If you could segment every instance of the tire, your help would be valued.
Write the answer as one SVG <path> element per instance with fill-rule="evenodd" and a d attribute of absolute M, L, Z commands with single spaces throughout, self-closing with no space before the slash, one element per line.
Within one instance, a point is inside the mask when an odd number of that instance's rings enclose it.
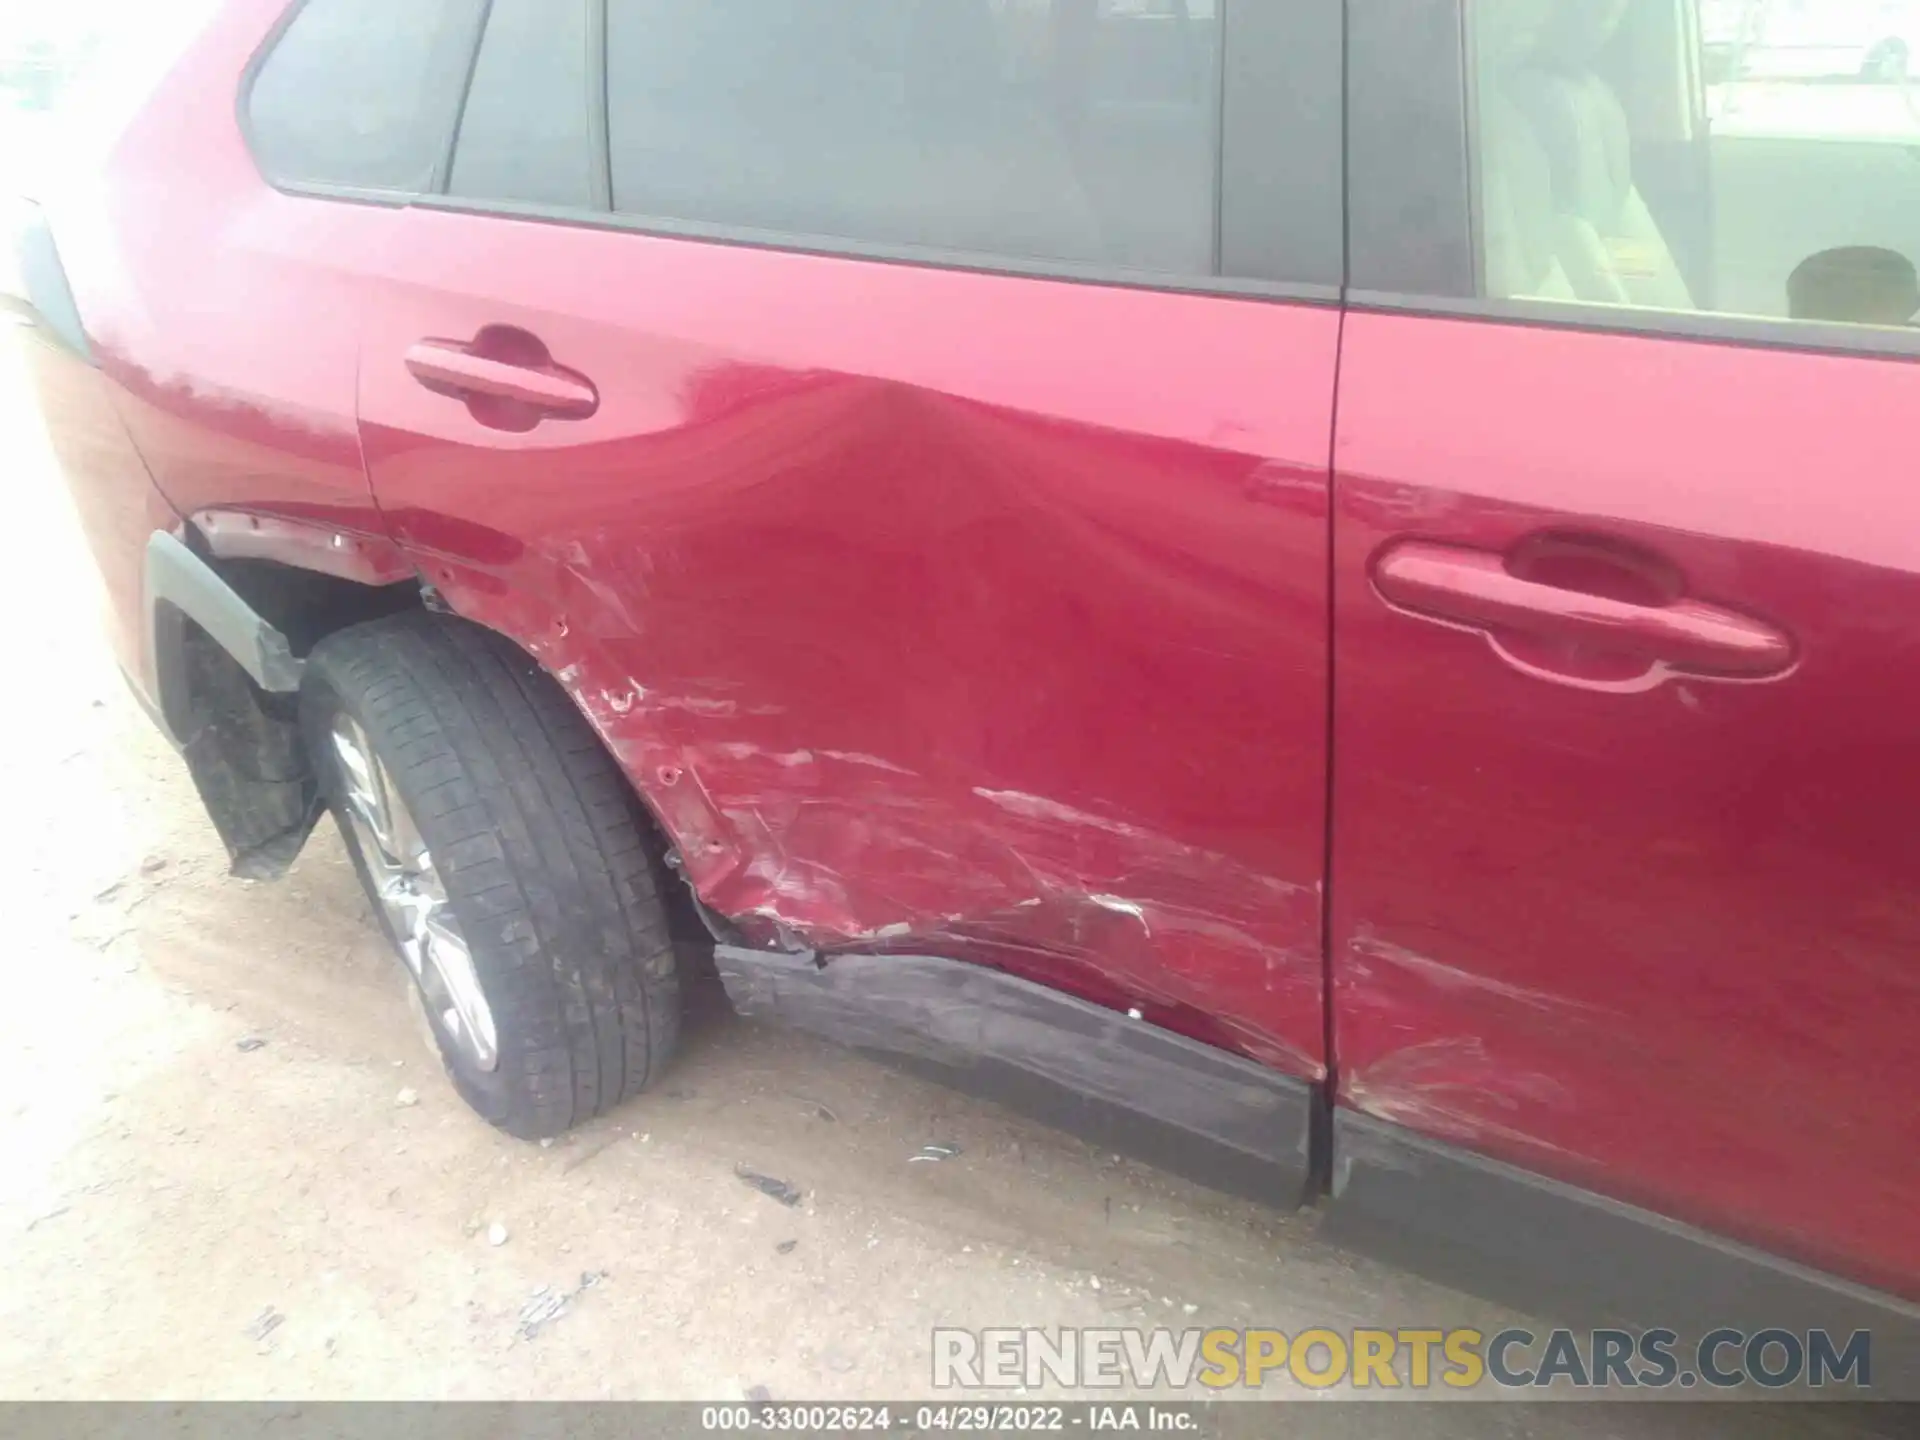
<path fill-rule="evenodd" d="M 368 898 L 402 962 L 453 1085 L 476 1112 L 506 1133 L 525 1139 L 551 1138 L 644 1090 L 669 1060 L 679 1035 L 680 997 L 664 885 L 648 820 L 623 776 L 564 692 L 519 649 L 491 632 L 457 619 L 418 611 L 347 629 L 319 643 L 306 666 L 300 703 L 303 736 Z M 419 850 L 397 868 L 393 855 Z"/>

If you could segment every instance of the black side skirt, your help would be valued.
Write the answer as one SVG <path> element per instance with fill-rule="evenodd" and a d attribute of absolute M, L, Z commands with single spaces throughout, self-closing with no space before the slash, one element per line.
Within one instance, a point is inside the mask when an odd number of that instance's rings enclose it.
<path fill-rule="evenodd" d="M 715 950 L 720 975 L 739 1013 L 807 1030 L 1227 1192 L 1292 1207 L 1317 1197 L 1331 1130 L 1331 1199 L 1324 1205 L 1324 1238 L 1561 1325 L 1673 1330 L 1694 1339 L 1716 1328 L 1828 1330 L 1842 1348 L 1857 1329 L 1872 1332 L 1872 1396 L 1920 1398 L 1920 1306 L 1774 1257 L 1654 1214 L 1343 1109 L 1327 1125 L 1318 1088 L 1126 1016 L 990 969 L 935 957 L 762 952 L 722 942 Z"/>
<path fill-rule="evenodd" d="M 722 944 L 716 950 L 716 964 L 734 1006 L 742 1015 L 790 1024 L 884 1059 L 1221 1190 L 1284 1206 L 1298 1206 L 1310 1199 L 1314 1088 L 1211 1047 L 1003 973 L 951 960 L 907 955 L 821 957 L 757 951 Z"/>
<path fill-rule="evenodd" d="M 1717 1237 L 1665 1217 L 1416 1135 L 1406 1129 L 1341 1109 L 1334 1116 L 1333 1194 L 1323 1232 L 1328 1238 L 1461 1289 L 1572 1325 L 1615 1325 L 1630 1329 L 1665 1328 L 1694 1337 L 1718 1328 L 1828 1330 L 1842 1344 L 1856 1330 L 1872 1331 L 1873 1393 L 1920 1397 L 1920 1307 Z"/>

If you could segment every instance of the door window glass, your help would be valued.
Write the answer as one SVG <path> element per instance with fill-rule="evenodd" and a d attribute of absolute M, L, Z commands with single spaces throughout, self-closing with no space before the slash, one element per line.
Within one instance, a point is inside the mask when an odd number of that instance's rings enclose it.
<path fill-rule="evenodd" d="M 447 151 L 483 0 L 307 0 L 258 70 L 246 102 L 251 145 L 262 171 L 277 182 L 412 193 L 431 191 Z"/>
<path fill-rule="evenodd" d="M 666 220 L 868 243 L 1202 275 L 1214 272 L 1221 34 L 1219 0 L 820 0 L 804 5 L 756 0 L 609 0 L 608 84 L 613 198 L 619 211 Z"/>
<path fill-rule="evenodd" d="M 584 207 L 593 204 L 593 149 L 590 107 L 596 103 L 589 81 L 589 0 L 493 0 L 487 30 L 478 56 L 461 125 L 449 190 L 452 195 Z"/>
<path fill-rule="evenodd" d="M 1700 312 L 1886 327 L 1910 327 L 1920 309 L 1920 175 L 1912 151 L 1920 141 L 1920 98 L 1907 79 L 1907 55 L 1920 5 L 1839 0 L 1469 0 L 1478 236 L 1483 290 L 1487 295 L 1687 314 Z"/>

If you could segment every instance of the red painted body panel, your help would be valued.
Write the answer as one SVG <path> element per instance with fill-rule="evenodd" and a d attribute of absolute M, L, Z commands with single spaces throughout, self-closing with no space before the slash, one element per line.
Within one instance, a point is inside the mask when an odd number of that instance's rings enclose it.
<path fill-rule="evenodd" d="M 373 485 L 402 542 L 456 610 L 517 638 L 567 684 L 671 831 L 699 893 L 715 910 L 819 946 L 939 948 L 1056 981 L 1309 1076 L 1320 1074 L 1323 1026 L 1320 943 L 1324 809 L 1327 458 L 1338 312 L 853 261 L 420 210 L 408 212 L 374 282 L 361 361 L 361 412 Z M 407 355 L 424 338 L 464 342 L 502 325 L 538 338 L 555 363 L 598 387 L 598 413 L 513 434 L 409 373 Z"/>
<path fill-rule="evenodd" d="M 215 506 L 289 515 L 355 535 L 385 537 L 362 466 L 354 412 L 354 364 L 365 273 L 392 213 L 363 205 L 316 206 L 278 194 L 260 179 L 235 119 L 238 77 L 286 8 L 282 0 L 241 0 L 225 5 L 162 81 L 136 123 L 108 147 L 100 172 L 75 171 L 47 207 L 88 336 L 115 391 L 116 406 L 155 483 L 182 515 Z"/>
<path fill-rule="evenodd" d="M 144 568 L 146 548 L 154 531 L 176 529 L 180 521 L 156 489 L 115 410 L 112 390 L 99 371 L 41 327 L 18 330 L 27 369 L 51 445 L 103 582 L 102 619 L 117 664 L 141 694 L 151 699 L 157 692 L 146 626 Z"/>
<path fill-rule="evenodd" d="M 1360 1110 L 1911 1295 L 1920 1289 L 1920 1112 L 1915 1109 L 1913 1024 L 1920 1015 L 1920 745 L 1920 507 L 1909 420 L 1920 404 L 1920 369 L 1906 363 L 1412 317 L 1350 315 L 1343 354 L 1336 532 L 1337 671 L 1333 963 L 1340 1100 Z M 1706 679 L 1659 667 L 1602 637 L 1560 644 L 1448 627 L 1389 608 L 1371 574 L 1382 549 L 1408 537 L 1512 554 L 1541 531 L 1605 538 L 1584 553 L 1585 576 L 1627 592 L 1678 582 L 1688 597 L 1765 622 L 1792 637 L 1795 665 L 1773 680 Z"/>
<path fill-rule="evenodd" d="M 266 513 L 211 507 L 195 512 L 189 519 L 204 539 L 211 554 L 221 559 L 258 559 L 370 586 L 387 586 L 416 579 L 416 571 L 398 545 L 385 535 L 349 534 L 318 519 L 308 519 L 282 511 Z"/>
<path fill-rule="evenodd" d="M 40 196 L 99 369 L 62 355 L 40 366 L 43 405 L 108 587 L 111 633 L 123 667 L 152 705 L 156 687 L 144 613 L 144 548 L 152 530 L 180 528 L 180 516 L 218 512 L 286 523 L 271 533 L 302 552 L 267 557 L 375 583 L 409 573 L 374 506 L 362 463 L 354 409 L 354 370 L 367 247 L 378 245 L 391 212 L 360 206 L 314 208 L 273 191 L 260 179 L 235 119 L 238 77 L 286 9 L 283 0 L 227 0 L 203 27 L 192 17 L 160 26 L 170 45 L 185 45 L 177 64 L 151 79 L 151 94 L 102 95 L 103 113 L 77 116 L 72 163 L 58 167 Z"/>
<path fill-rule="evenodd" d="M 1007 967 L 1313 1079 L 1326 1073 L 1324 983 L 1331 968 L 1339 1100 L 1364 1112 L 1908 1294 L 1920 1293 L 1919 1156 L 1910 1030 L 1919 1009 L 1920 511 L 1906 426 L 1920 379 L 1912 364 L 1403 316 L 1336 311 L 799 255 L 586 228 L 283 196 L 260 181 L 234 119 L 235 82 L 285 0 L 233 0 L 99 174 L 79 175 L 47 208 L 102 373 L 55 356 L 47 409 L 111 591 L 122 653 L 139 648 L 139 555 L 148 528 L 199 516 L 216 548 L 383 584 L 418 568 L 457 610 L 518 640 L 566 685 L 671 833 L 699 894 L 762 940 L 952 955 Z M 1341 377 L 1333 561 L 1335 773 L 1330 957 L 1321 948 L 1327 861 L 1329 460 L 1337 360 Z"/>

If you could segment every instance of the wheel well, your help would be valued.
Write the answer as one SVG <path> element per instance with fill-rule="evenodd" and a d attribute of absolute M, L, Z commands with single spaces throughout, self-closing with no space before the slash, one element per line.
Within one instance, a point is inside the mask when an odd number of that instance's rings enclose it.
<path fill-rule="evenodd" d="M 296 695 L 265 690 L 205 627 L 184 612 L 164 603 L 156 618 L 157 666 L 165 675 L 161 688 L 165 714 L 208 812 L 230 854 L 234 873 L 253 879 L 279 878 L 293 863 L 321 813 L 318 785 L 299 733 Z M 414 581 L 376 587 L 263 559 L 223 559 L 213 556 L 198 530 L 188 530 L 187 547 L 268 624 L 284 636 L 294 659 L 303 660 L 322 639 L 343 629 L 423 606 L 422 588 Z"/>
<path fill-rule="evenodd" d="M 175 609 L 159 632 L 171 654 L 161 659 L 175 677 L 165 709 L 210 816 L 228 848 L 235 873 L 251 879 L 277 879 L 293 865 L 322 810 L 318 784 L 299 731 L 297 696 L 263 689 L 209 631 Z M 187 547 L 284 638 L 295 660 L 304 660 L 321 641 L 340 630 L 416 609 L 431 608 L 419 582 L 367 585 L 271 560 L 215 558 L 200 533 L 188 530 Z M 672 839 L 644 797 L 629 781 L 638 808 L 648 825 L 670 908 L 676 947 L 707 969 L 711 938 L 689 888 L 669 863 Z M 496 632 L 525 653 L 525 647 L 505 632 Z"/>
<path fill-rule="evenodd" d="M 296 695 L 267 690 L 202 626 L 177 609 L 166 627 L 177 700 L 165 707 L 205 805 L 232 858 L 234 873 L 253 879 L 276 879 L 289 870 L 322 812 L 319 788 L 300 733 Z M 212 555 L 202 535 L 190 529 L 187 546 L 263 619 L 284 637 L 294 659 L 304 660 L 323 639 L 346 628 L 429 606 L 427 594 L 417 581 L 373 586 L 265 559 L 223 559 Z M 692 892 L 670 860 L 673 841 L 642 793 L 629 782 L 638 810 L 649 828 L 678 951 L 696 975 L 710 971 L 711 934 Z M 527 654 L 525 647 L 505 632 L 495 632 Z"/>
<path fill-rule="evenodd" d="M 196 545 L 196 553 L 260 615 L 287 638 L 294 657 L 304 659 L 320 641 L 339 630 L 424 606 L 422 592 L 417 582 L 372 586 L 264 559 L 218 559 Z"/>

